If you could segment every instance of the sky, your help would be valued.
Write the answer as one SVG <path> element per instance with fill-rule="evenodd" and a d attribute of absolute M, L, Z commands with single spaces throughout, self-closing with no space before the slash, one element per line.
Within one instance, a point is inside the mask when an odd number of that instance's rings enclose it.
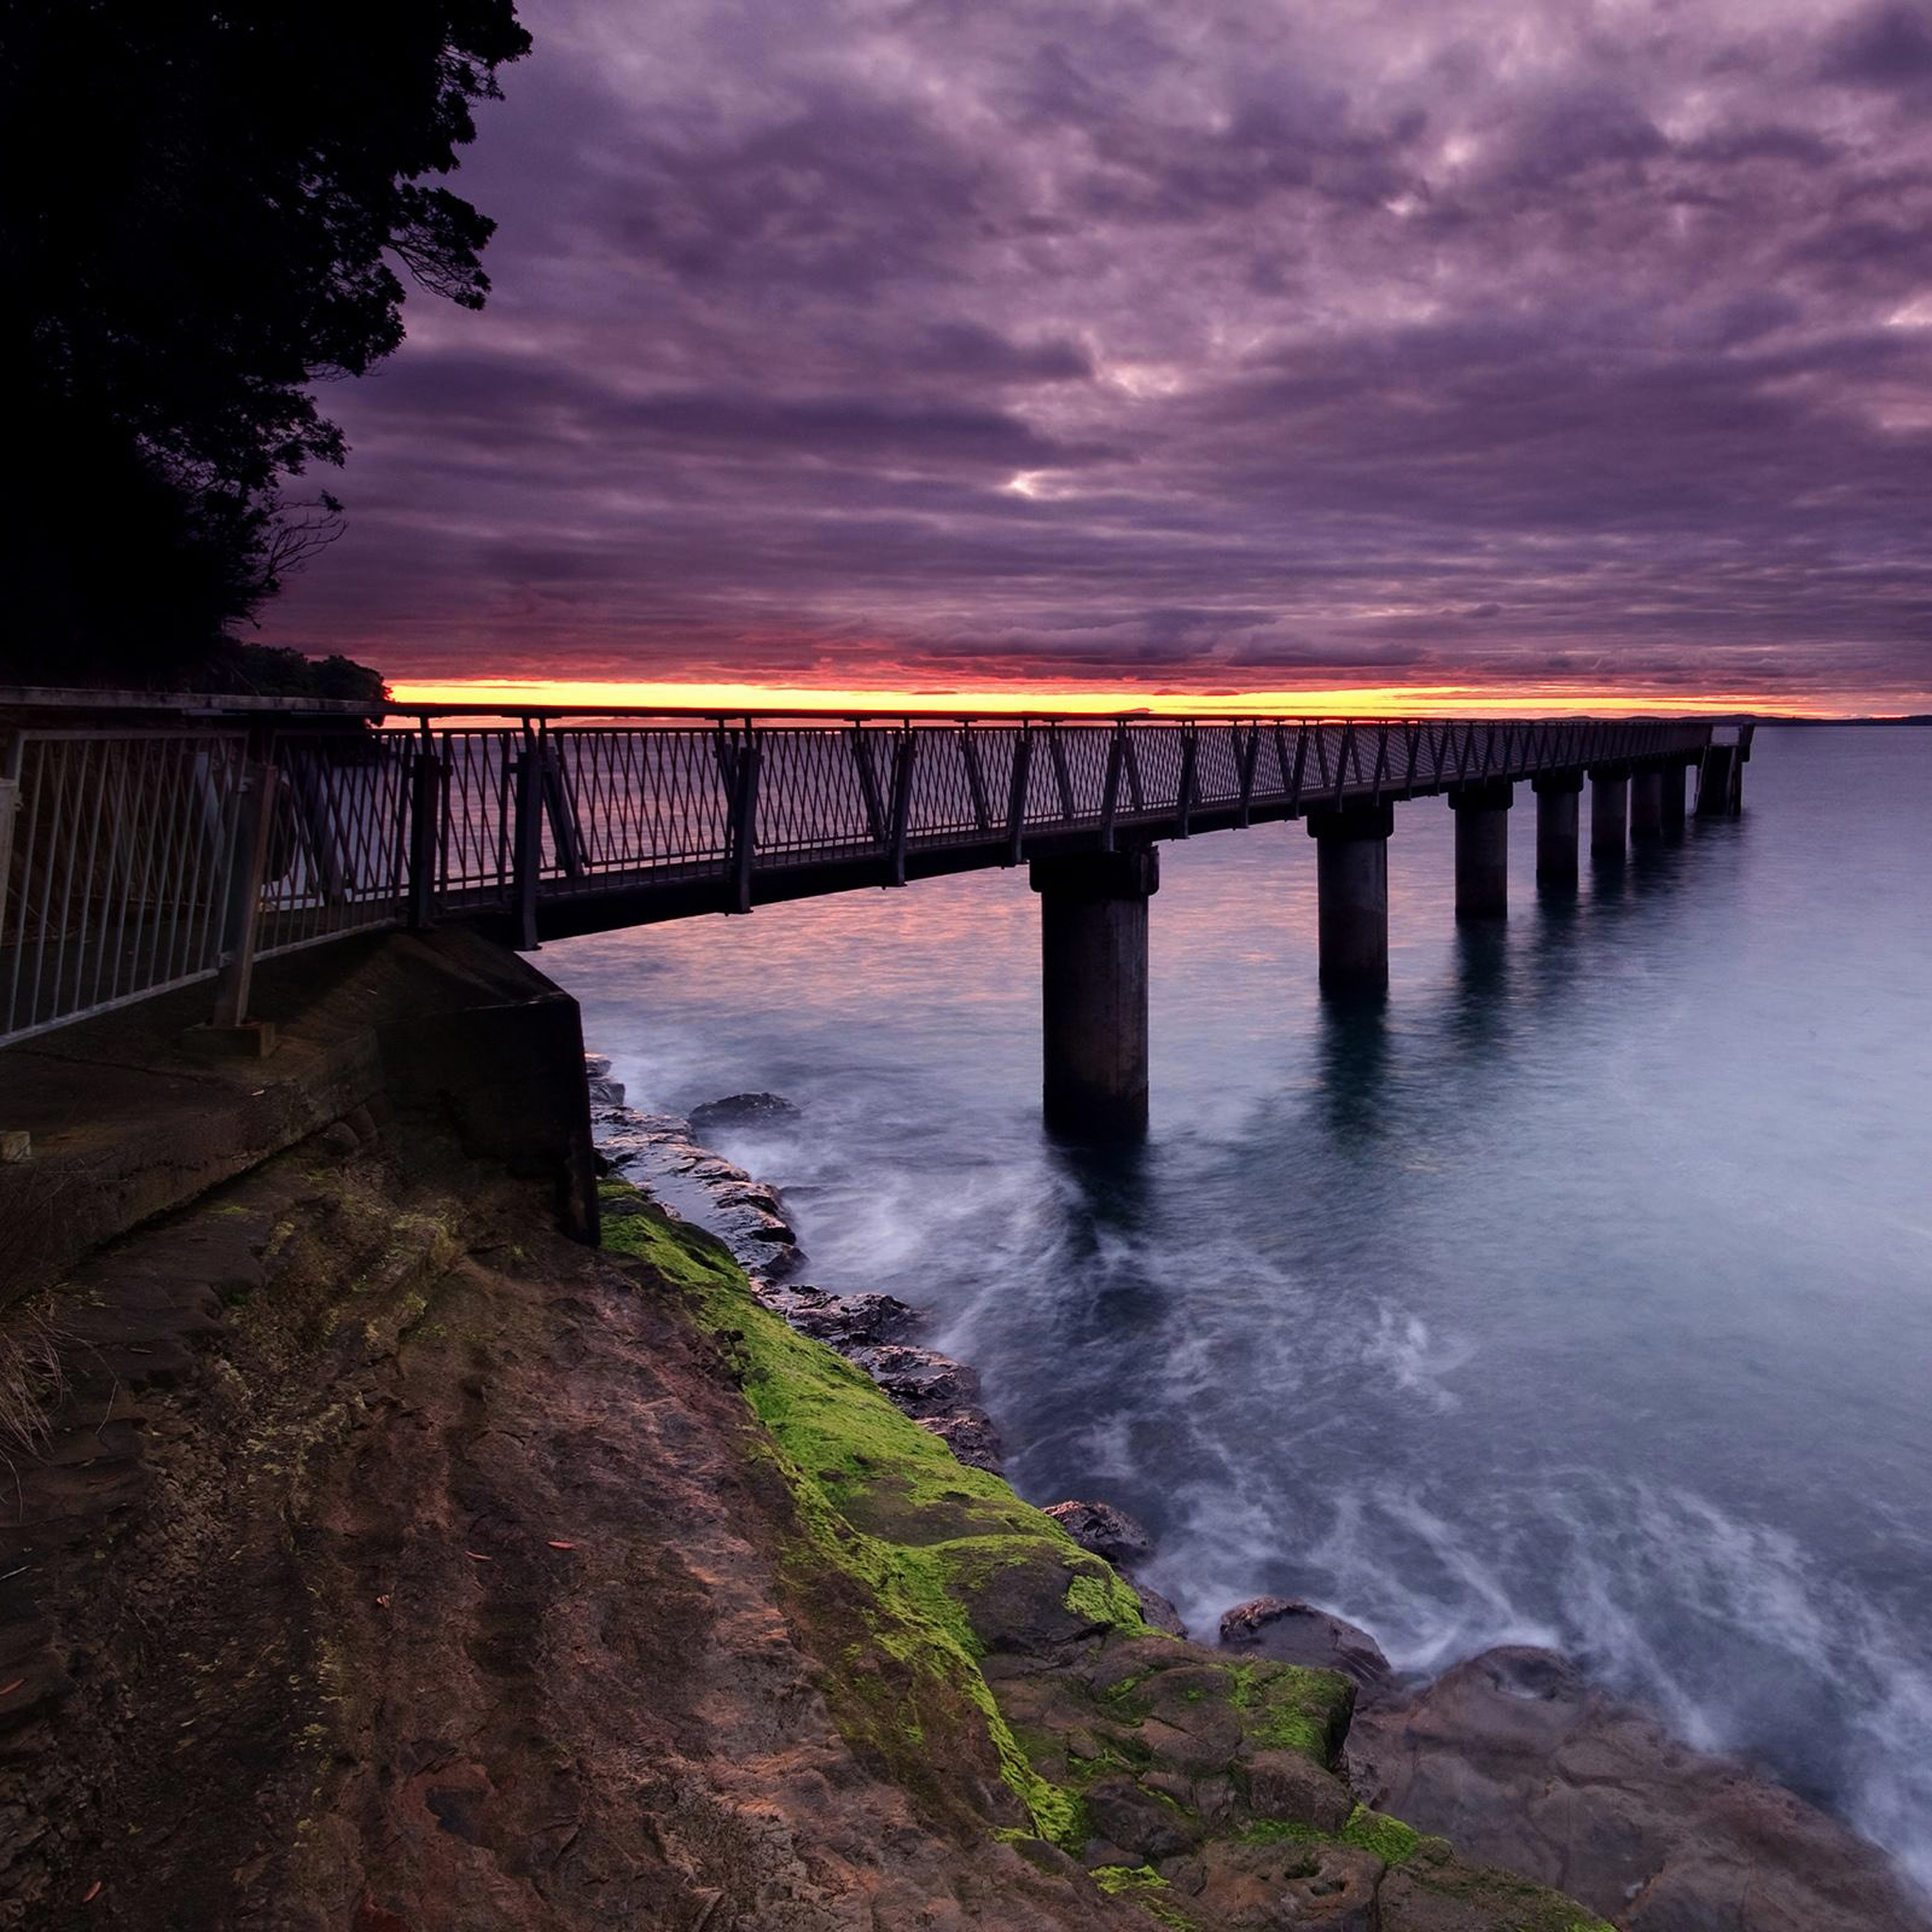
<path fill-rule="evenodd" d="M 948 694 L 1099 693 L 1117 703 L 1373 701 L 1378 708 L 1745 706 L 1857 712 L 1932 708 L 1932 0 L 525 0 L 534 54 L 509 69 L 453 185 L 499 222 L 482 315 L 413 297 L 406 346 L 375 375 L 324 395 L 349 435 L 348 530 L 269 610 L 265 640 L 361 657 L 420 697 L 479 677 L 525 686 Z"/>

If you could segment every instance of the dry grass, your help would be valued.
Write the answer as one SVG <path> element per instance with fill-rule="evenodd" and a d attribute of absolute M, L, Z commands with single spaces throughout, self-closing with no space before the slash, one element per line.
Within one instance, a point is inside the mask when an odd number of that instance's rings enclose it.
<path fill-rule="evenodd" d="M 7 1311 L 0 1328 L 0 1465 L 11 1471 L 15 1457 L 35 1457 L 47 1441 L 51 1415 L 66 1391 L 58 1331 L 52 1311 L 52 1297 L 46 1296 Z"/>
<path fill-rule="evenodd" d="M 50 1286 L 61 1242 L 62 1217 L 75 1211 L 75 1198 L 90 1176 L 88 1164 L 70 1158 L 54 1160 L 40 1156 L 28 1162 L 0 1164 L 0 1324 L 10 1324 L 10 1310 Z"/>

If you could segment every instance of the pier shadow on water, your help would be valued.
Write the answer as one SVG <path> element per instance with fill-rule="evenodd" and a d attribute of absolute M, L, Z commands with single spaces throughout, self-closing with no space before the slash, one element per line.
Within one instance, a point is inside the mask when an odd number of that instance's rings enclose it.
<path fill-rule="evenodd" d="M 1391 1044 L 1387 1008 L 1379 1003 L 1324 1002 L 1320 1011 L 1316 1058 L 1316 1087 L 1328 1128 L 1343 1142 L 1367 1142 L 1380 1139 L 1390 1128 L 1387 1105 Z"/>
<path fill-rule="evenodd" d="M 1146 1141 L 1111 1141 L 1087 1142 L 1064 1140 L 1054 1142 L 1054 1162 L 1068 1187 L 1070 1222 L 1080 1228 L 1087 1241 L 1096 1246 L 1108 1241 L 1131 1241 L 1146 1233 L 1152 1208 L 1153 1158 Z"/>
<path fill-rule="evenodd" d="M 1445 1017 L 1445 1030 L 1450 1046 L 1464 1056 L 1491 1052 L 1506 1044 L 1512 1030 L 1511 955 L 1507 923 L 1500 919 L 1460 923 L 1456 931 L 1454 981 Z"/>

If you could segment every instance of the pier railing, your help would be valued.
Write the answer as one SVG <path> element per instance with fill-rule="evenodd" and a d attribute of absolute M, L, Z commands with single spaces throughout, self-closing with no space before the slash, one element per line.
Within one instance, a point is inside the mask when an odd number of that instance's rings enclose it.
<path fill-rule="evenodd" d="M 1218 721 L 1011 719 L 778 721 L 521 714 L 511 723 L 430 710 L 397 727 L 369 718 L 208 715 L 141 724 L 0 708 L 0 1041 L 18 1039 L 196 980 L 217 981 L 216 1019 L 241 1020 L 254 961 L 378 927 L 467 918 L 528 946 L 549 932 L 586 930 L 981 865 L 1011 864 L 1046 851 L 1114 845 L 1593 767 L 1696 762 L 1713 738 L 1707 722 L 1256 718 Z"/>

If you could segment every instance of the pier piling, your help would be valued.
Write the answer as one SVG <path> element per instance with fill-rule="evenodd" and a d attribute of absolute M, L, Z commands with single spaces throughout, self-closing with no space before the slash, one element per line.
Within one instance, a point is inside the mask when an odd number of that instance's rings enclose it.
<path fill-rule="evenodd" d="M 1307 814 L 1307 830 L 1317 842 L 1319 983 L 1324 994 L 1341 998 L 1380 997 L 1389 987 L 1387 843 L 1394 824 L 1392 805 L 1355 804 L 1337 809 L 1320 808 Z"/>
<path fill-rule="evenodd" d="M 1622 858 L 1626 851 L 1629 781 L 1627 768 L 1593 769 L 1590 774 L 1591 787 L 1591 842 L 1592 858 Z"/>
<path fill-rule="evenodd" d="M 1633 841 L 1653 841 L 1661 836 L 1663 825 L 1663 773 L 1656 769 L 1641 769 L 1631 774 L 1629 793 L 1630 833 Z"/>
<path fill-rule="evenodd" d="M 1531 780 L 1537 812 L 1537 885 L 1542 891 L 1574 891 L 1578 884 L 1579 805 L 1584 776 L 1578 771 L 1549 774 Z"/>
<path fill-rule="evenodd" d="M 1686 799 L 1685 795 L 1686 767 L 1682 762 L 1671 761 L 1660 772 L 1661 798 L 1661 827 L 1666 834 L 1681 833 L 1686 824 Z"/>
<path fill-rule="evenodd" d="M 1458 919 L 1504 917 L 1507 907 L 1507 815 L 1512 803 L 1513 787 L 1507 780 L 1452 789 L 1447 796 L 1455 820 L 1455 912 Z"/>
<path fill-rule="evenodd" d="M 1042 948 L 1043 1111 L 1049 1130 L 1079 1139 L 1134 1139 L 1145 1133 L 1148 1115 L 1148 901 L 1158 886 L 1158 851 L 1152 845 L 1033 860 L 1029 874 L 1032 889 L 1041 895 Z"/>

